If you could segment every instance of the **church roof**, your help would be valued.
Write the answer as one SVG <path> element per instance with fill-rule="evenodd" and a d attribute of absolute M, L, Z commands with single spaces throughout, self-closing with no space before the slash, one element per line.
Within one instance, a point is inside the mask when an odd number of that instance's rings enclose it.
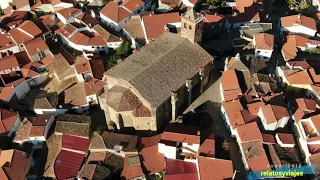
<path fill-rule="evenodd" d="M 105 75 L 125 80 L 132 84 L 134 86 L 144 99 L 148 101 L 152 107 L 157 107 L 170 97 L 170 91 L 175 91 L 177 90 L 186 83 L 186 78 L 190 79 L 199 72 L 199 67 L 204 67 L 213 60 L 212 56 L 202 49 L 200 45 L 191 43 L 188 39 L 179 36 L 179 35 L 171 33 L 165 33 L 153 42 L 144 47 L 138 52 L 133 54 L 123 61 L 107 71 Z"/>

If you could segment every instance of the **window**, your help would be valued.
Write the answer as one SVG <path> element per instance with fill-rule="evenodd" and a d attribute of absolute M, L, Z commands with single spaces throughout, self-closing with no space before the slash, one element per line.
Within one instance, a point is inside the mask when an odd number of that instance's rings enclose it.
<path fill-rule="evenodd" d="M 264 59 L 267 59 L 267 57 L 264 57 Z"/>
<path fill-rule="evenodd" d="M 194 145 L 192 143 L 188 143 L 189 147 L 190 146 Z"/>
<path fill-rule="evenodd" d="M 189 27 L 190 31 L 192 28 L 190 24 Z"/>
<path fill-rule="evenodd" d="M 187 28 L 187 26 L 185 22 L 184 24 L 184 28 Z"/>
<path fill-rule="evenodd" d="M 257 53 L 258 53 L 262 52 L 258 50 Z"/>

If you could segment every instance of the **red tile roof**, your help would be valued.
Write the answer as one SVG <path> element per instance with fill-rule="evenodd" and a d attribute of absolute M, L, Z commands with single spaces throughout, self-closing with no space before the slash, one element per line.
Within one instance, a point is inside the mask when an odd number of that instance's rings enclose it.
<path fill-rule="evenodd" d="M 86 152 L 88 149 L 89 144 L 90 140 L 88 138 L 77 136 L 72 135 L 64 134 L 62 138 L 62 147 L 64 148 Z"/>
<path fill-rule="evenodd" d="M 317 31 L 315 20 L 309 17 L 298 14 L 299 15 L 286 16 L 281 18 L 282 27 L 287 28 L 285 27 L 289 27 L 301 25 L 307 27 L 316 31 Z"/>
<path fill-rule="evenodd" d="M 2 59 L 0 59 L 0 71 L 7 70 L 12 68 L 19 67 L 19 64 L 16 57 L 13 55 L 9 56 L 7 56 Z"/>
<path fill-rule="evenodd" d="M 155 135 L 150 137 L 140 137 L 138 138 L 137 147 L 138 150 L 142 150 L 142 149 L 158 145 L 159 142 L 161 138 L 162 134 L 157 134 L 159 135 Z"/>
<path fill-rule="evenodd" d="M 249 114 L 253 114 L 257 115 L 259 111 L 261 106 L 264 106 L 264 103 L 261 101 L 257 101 L 259 102 L 255 102 L 253 103 L 247 104 L 249 112 L 251 113 Z"/>
<path fill-rule="evenodd" d="M 303 69 L 309 69 L 310 67 L 310 65 L 305 61 L 298 61 L 290 60 L 292 61 L 288 61 L 287 64 L 287 65 L 293 67 L 291 68 L 301 67 Z"/>
<path fill-rule="evenodd" d="M 267 143 L 276 144 L 276 141 L 274 135 L 270 134 L 268 134 L 262 133 L 263 141 L 263 143 Z"/>
<path fill-rule="evenodd" d="M 173 12 L 175 13 L 156 14 L 155 14 L 148 16 L 143 16 L 143 23 L 145 28 L 146 34 L 146 38 L 149 39 L 157 38 L 162 35 L 165 31 L 165 26 L 168 24 L 173 23 L 177 23 L 181 22 L 180 17 L 178 12 Z"/>
<path fill-rule="evenodd" d="M 38 68 L 43 66 L 44 65 L 37 62 L 31 62 L 29 63 L 23 67 L 22 66 L 21 71 L 24 77 L 27 78 L 31 78 L 36 76 L 39 75 Z"/>
<path fill-rule="evenodd" d="M 67 179 L 76 177 L 79 170 L 80 170 L 85 154 L 75 152 L 67 150 L 62 149 L 56 159 L 54 165 L 54 171 L 57 179 Z"/>
<path fill-rule="evenodd" d="M 38 38 L 37 38 L 33 40 L 29 41 L 25 43 L 24 43 L 27 53 L 28 51 L 29 56 L 31 56 L 37 54 L 37 50 L 44 51 L 49 49 L 49 48 L 45 41 L 40 37 Z"/>
<path fill-rule="evenodd" d="M 37 26 L 36 24 L 31 21 L 27 20 L 24 21 L 24 22 L 17 27 L 18 28 L 26 32 L 30 35 L 34 37 L 35 37 L 41 34 L 42 32 Z"/>
<path fill-rule="evenodd" d="M 140 0 L 126 0 L 120 5 L 123 7 L 124 7 L 131 12 L 133 12 L 138 9 L 142 7 L 144 4 L 144 2 Z"/>
<path fill-rule="evenodd" d="M 172 159 L 166 159 L 166 174 L 170 175 L 179 174 L 189 174 L 198 173 L 197 167 L 196 163 L 192 162 L 182 161 L 184 160 Z"/>
<path fill-rule="evenodd" d="M 15 29 L 12 29 L 8 32 L 12 38 L 17 44 L 21 44 L 21 43 L 29 41 L 33 39 L 33 37 L 25 33 L 17 28 L 13 28 Z"/>
<path fill-rule="evenodd" d="M 223 15 L 219 15 L 205 14 L 204 17 L 204 23 L 216 23 L 221 22 L 226 19 L 225 18 Z"/>
<path fill-rule="evenodd" d="M 81 11 L 83 10 L 79 9 L 73 7 L 69 7 L 71 8 L 66 8 L 62 9 L 59 11 L 57 12 L 59 13 L 65 18 L 67 18 L 78 13 L 83 12 Z"/>
<path fill-rule="evenodd" d="M 274 42 L 274 36 L 272 34 L 262 33 L 258 33 L 260 34 L 256 34 L 254 38 L 255 38 L 256 47 L 254 48 L 258 49 L 269 50 L 273 50 Z"/>
<path fill-rule="evenodd" d="M 211 157 L 215 157 L 215 143 L 214 134 L 212 133 L 208 138 L 204 140 L 204 141 L 199 148 L 198 152 L 200 156 Z"/>
<path fill-rule="evenodd" d="M 265 152 L 262 144 L 262 140 L 255 140 L 257 141 L 252 141 L 241 143 L 242 148 L 245 155 L 246 160 L 248 164 L 250 172 L 251 171 L 271 170 L 270 165 L 267 156 Z"/>
<path fill-rule="evenodd" d="M 31 129 L 30 133 L 30 137 L 40 136 L 44 136 L 45 130 L 45 126 L 32 126 Z"/>
<path fill-rule="evenodd" d="M 240 13 L 229 17 L 227 18 L 230 23 L 232 24 L 244 22 L 255 21 L 260 21 L 260 15 L 258 11 L 253 7 L 254 8 L 244 8 L 246 9 L 245 12 Z"/>
<path fill-rule="evenodd" d="M 262 135 L 260 131 L 256 122 L 252 122 L 252 123 L 245 124 L 237 127 L 237 131 L 238 131 L 241 142 L 252 141 L 259 140 L 263 140 Z"/>
<path fill-rule="evenodd" d="M 117 2 L 111 1 L 99 12 L 116 23 L 118 23 L 120 22 L 131 14 L 129 11 L 124 8 L 120 6 L 118 6 Z"/>
<path fill-rule="evenodd" d="M 12 47 L 17 45 L 11 37 L 10 35 L 6 34 L 0 34 L 0 40 L 1 38 L 0 45 L 0 50 L 4 50 Z"/>
<path fill-rule="evenodd" d="M 276 135 L 278 136 L 280 141 L 282 142 L 280 143 L 287 144 L 295 144 L 295 142 L 293 134 L 278 133 Z"/>
<path fill-rule="evenodd" d="M 234 173 L 233 168 L 232 161 L 228 160 L 218 159 L 207 157 L 198 156 L 199 175 L 201 180 L 212 180 L 214 179 L 219 180 L 230 179 L 232 178 Z"/>
<path fill-rule="evenodd" d="M 244 118 L 243 117 L 241 113 L 241 110 L 243 110 L 243 108 L 239 100 L 238 99 L 234 101 L 224 102 L 222 105 L 226 113 L 226 115 L 228 118 L 231 126 L 234 127 L 244 124 L 245 124 Z"/>
<path fill-rule="evenodd" d="M 27 166 L 27 162 L 26 153 L 18 150 L 14 150 L 12 149 L 10 150 L 3 150 L 2 149 L 1 154 L 7 156 L 5 157 L 4 157 L 0 155 L 0 161 L 2 161 L 1 168 L 0 179 L 20 180 L 25 179 L 26 176 L 25 171 Z"/>
<path fill-rule="evenodd" d="M 242 92 L 240 88 L 237 76 L 235 70 L 227 70 L 222 73 L 221 80 L 222 89 L 223 89 L 224 100 L 227 101 L 233 100 L 238 98 L 238 96 L 242 94 Z"/>
<path fill-rule="evenodd" d="M 273 105 L 267 104 L 269 105 L 262 106 L 261 109 L 264 116 L 267 124 L 270 124 L 276 122 L 282 118 L 285 117 L 290 117 L 290 116 L 286 108 L 281 106 Z"/>
<path fill-rule="evenodd" d="M 198 175 L 198 173 L 191 173 L 187 174 L 179 174 L 167 175 L 169 174 L 164 175 L 164 180 L 187 180 L 185 179 L 192 180 L 199 180 Z"/>
<path fill-rule="evenodd" d="M 141 166 L 139 156 L 135 154 L 126 154 L 125 157 L 124 161 L 124 165 L 123 170 L 121 176 L 125 178 L 123 179 L 133 179 L 139 177 L 141 177 L 145 174 L 143 174 Z M 139 161 L 140 162 L 133 162 L 133 164 L 130 164 L 129 159 L 134 157 L 135 161 Z"/>
<path fill-rule="evenodd" d="M 0 99 L 3 100 L 7 101 L 10 99 L 8 99 L 10 95 L 14 93 L 14 87 L 5 87 L 1 90 L 0 95 Z"/>
<path fill-rule="evenodd" d="M 313 115 L 315 116 L 311 116 L 310 118 L 318 132 L 320 131 L 320 115 Z"/>
<path fill-rule="evenodd" d="M 11 130 L 14 125 L 14 124 L 18 118 L 18 114 L 14 112 L 9 111 L 5 109 L 0 109 L 0 117 L 1 121 L 0 126 L 0 134 L 5 134 L 11 131 Z"/>
<path fill-rule="evenodd" d="M 288 75 L 287 78 L 288 81 L 291 85 L 296 84 L 302 84 L 309 85 L 313 84 L 313 83 L 310 77 L 308 72 L 306 70 L 304 71 L 300 71 L 293 74 Z"/>
<path fill-rule="evenodd" d="M 169 125 L 163 133 L 161 137 L 161 140 L 177 142 L 182 142 L 196 144 L 200 144 L 200 133 L 199 129 L 193 127 L 181 125 L 182 124 L 169 124 Z"/>
<path fill-rule="evenodd" d="M 164 171 L 166 168 L 166 163 L 165 158 L 163 154 L 158 152 L 158 147 L 156 144 L 155 146 L 147 147 L 142 149 L 140 153 L 139 153 L 141 157 L 141 162 L 143 165 L 146 171 L 146 174 L 154 174 L 158 172 Z"/>

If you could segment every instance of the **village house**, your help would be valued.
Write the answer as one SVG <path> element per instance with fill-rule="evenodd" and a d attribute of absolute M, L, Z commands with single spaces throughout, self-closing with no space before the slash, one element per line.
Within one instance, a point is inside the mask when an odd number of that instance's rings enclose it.
<path fill-rule="evenodd" d="M 314 19 L 311 18 L 300 14 L 296 14 L 298 15 L 293 15 L 289 16 L 281 17 L 279 25 L 279 27 L 282 35 L 285 31 L 287 33 L 291 33 L 302 34 L 314 37 L 315 35 L 316 37 L 317 29 L 316 24 Z"/>
<path fill-rule="evenodd" d="M 122 129 L 128 127 L 143 131 L 156 131 L 160 128 L 165 126 L 171 119 L 175 119 L 192 101 L 192 97 L 195 97 L 202 93 L 204 88 L 209 82 L 210 73 L 211 69 L 212 57 L 196 43 L 196 36 L 198 40 L 198 30 L 194 28 L 188 28 L 182 28 L 182 38 L 178 35 L 170 33 L 166 33 L 151 43 L 140 50 L 139 53 L 134 53 L 125 60 L 106 72 L 103 80 L 105 84 L 105 92 L 99 98 L 101 108 L 105 111 L 107 123 L 109 128 Z M 166 77 L 170 77 L 170 82 L 162 80 Z M 190 19 L 197 19 L 197 17 L 190 17 Z M 162 44 L 168 44 L 164 48 Z M 154 68 L 158 70 L 154 74 Z M 191 52 L 186 55 L 186 51 Z M 194 12 L 190 15 L 196 15 Z M 192 27 L 196 27 L 195 23 Z"/>
<path fill-rule="evenodd" d="M 126 22 L 123 27 L 123 33 L 131 43 L 131 46 L 134 48 L 139 48 L 145 45 L 146 43 L 146 41 L 144 31 L 144 27 L 142 21 L 142 17 L 141 19 L 140 15 L 134 15 L 136 16 L 132 16 L 131 19 Z"/>
<path fill-rule="evenodd" d="M 312 40 L 302 36 L 298 35 L 290 35 L 282 37 L 284 38 L 284 42 L 283 46 L 281 50 L 282 55 L 285 61 L 287 61 L 295 59 L 298 54 L 299 50 L 300 51 L 304 52 L 305 50 L 307 52 L 317 47 L 320 43 L 320 42 L 316 40 Z"/>
<path fill-rule="evenodd" d="M 288 122 L 290 116 L 286 108 L 281 106 L 273 105 L 268 104 L 268 105 L 261 106 L 259 111 L 258 114 L 261 120 L 263 127 L 265 130 L 274 131 L 279 128 L 284 128 Z"/>
<path fill-rule="evenodd" d="M 237 126 L 245 124 L 244 118 L 242 112 L 244 112 L 245 111 L 242 106 L 239 100 L 239 99 L 232 101 L 224 102 L 221 107 L 221 115 L 222 117 L 225 121 L 225 123 L 228 129 L 231 133 L 231 135 L 235 135 L 235 129 Z"/>
<path fill-rule="evenodd" d="M 263 147 L 262 142 L 263 138 L 259 129 L 256 123 L 252 121 L 252 123 L 245 124 L 237 127 L 237 130 L 236 139 L 240 148 L 241 157 L 245 168 L 248 171 L 253 171 L 270 170 L 271 168 L 265 151 Z"/>
<path fill-rule="evenodd" d="M 26 78 L 23 78 L 20 72 L 16 71 L 13 71 L 9 74 L 4 74 L 0 75 L 1 77 L 2 89 L 0 93 L 0 99 L 5 100 L 3 101 L 11 102 L 11 100 L 16 101 L 24 98 L 29 91 L 30 89 L 30 87 L 25 79 Z"/>
<path fill-rule="evenodd" d="M 31 10 L 35 11 L 41 14 L 49 13 L 52 12 L 56 12 L 62 9 L 69 8 L 73 7 L 74 6 L 72 2 L 69 0 L 54 0 L 50 1 L 38 0 L 34 0 L 35 4 L 32 5 Z"/>
<path fill-rule="evenodd" d="M 146 179 L 143 173 L 141 165 L 140 158 L 137 154 L 131 154 L 129 155 L 125 155 L 124 161 L 124 165 L 123 170 L 121 174 L 121 177 L 125 179 L 142 179 L 142 180 Z"/>
<path fill-rule="evenodd" d="M 26 142 L 30 142 L 34 144 L 33 148 L 35 149 L 38 148 L 42 148 L 42 142 L 46 141 L 48 136 L 48 133 L 54 121 L 54 117 L 51 115 L 38 115 L 35 117 L 26 117 L 22 120 L 20 125 L 16 132 L 14 137 L 13 142 L 20 144 L 22 144 Z"/>
<path fill-rule="evenodd" d="M 100 18 L 103 23 L 109 26 L 113 29 L 117 31 L 120 31 L 126 22 L 134 15 L 144 11 L 145 5 L 143 1 L 139 0 L 128 0 L 119 5 L 118 4 L 117 2 L 110 1 L 100 12 Z"/>
<path fill-rule="evenodd" d="M 170 124 L 163 133 L 160 140 L 158 144 L 158 151 L 159 153 L 163 153 L 166 158 L 174 159 L 178 159 L 186 161 L 195 162 L 196 160 L 196 156 L 200 146 L 200 132 L 197 128 L 189 127 L 178 124 Z"/>
<path fill-rule="evenodd" d="M 23 76 L 26 80 L 29 86 L 32 87 L 37 86 L 45 82 L 48 78 L 48 73 L 44 65 L 37 62 L 31 62 L 25 65 L 26 66 L 21 67 L 21 72 Z"/>
<path fill-rule="evenodd" d="M 255 57 L 261 59 L 266 60 L 264 61 L 269 62 L 271 58 L 273 52 L 274 44 L 274 37 L 272 34 L 262 33 L 258 33 L 260 34 L 256 34 L 253 39 L 253 44 L 255 51 Z"/>
<path fill-rule="evenodd" d="M 222 73 L 220 84 L 220 91 L 221 97 L 223 102 L 231 101 L 236 99 L 240 96 L 242 95 L 242 91 L 239 85 L 239 84 L 236 72 L 235 70 L 227 70 Z"/>
<path fill-rule="evenodd" d="M 0 119 L 1 123 L 0 134 L 3 136 L 7 136 L 11 139 L 16 132 L 20 125 L 21 119 L 18 113 L 16 112 L 11 111 L 3 108 L 0 108 L 0 115 L 1 115 Z"/>
<path fill-rule="evenodd" d="M 166 13 L 170 11 L 181 10 L 181 9 L 192 8 L 198 7 L 202 1 L 198 0 L 158 0 L 158 4 L 159 6 L 156 10 L 163 13 Z"/>
<path fill-rule="evenodd" d="M 226 19 L 223 15 L 217 14 L 204 14 L 203 27 L 203 40 L 208 40 L 216 38 L 221 33 L 225 31 L 225 27 Z"/>

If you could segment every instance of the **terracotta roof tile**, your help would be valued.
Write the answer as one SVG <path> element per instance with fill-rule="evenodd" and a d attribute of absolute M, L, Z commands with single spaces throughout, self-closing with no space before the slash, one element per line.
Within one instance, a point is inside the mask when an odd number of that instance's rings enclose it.
<path fill-rule="evenodd" d="M 270 166 L 267 156 L 265 152 L 262 144 L 262 140 L 255 140 L 257 141 L 252 141 L 241 143 L 242 148 L 245 155 L 246 160 L 248 164 L 250 171 L 254 171 L 269 170 L 271 169 Z"/>
<path fill-rule="evenodd" d="M 227 179 L 231 179 L 233 176 L 233 172 L 234 174 L 233 168 L 232 161 L 228 160 L 218 159 L 207 157 L 198 156 L 199 175 L 201 180 L 208 180 L 217 179 L 215 180 L 222 179 L 220 180 Z"/>
<path fill-rule="evenodd" d="M 275 135 L 278 136 L 280 141 L 282 142 L 280 143 L 287 144 L 295 144 L 295 140 L 293 134 L 278 133 Z"/>
<path fill-rule="evenodd" d="M 199 148 L 198 152 L 200 156 L 209 157 L 215 157 L 215 140 L 213 132 L 208 138 L 206 138 Z"/>
<path fill-rule="evenodd" d="M 222 105 L 224 109 L 232 127 L 235 127 L 240 125 L 245 124 L 244 118 L 243 117 L 241 113 L 241 110 L 243 110 L 243 108 L 239 100 L 234 100 L 236 101 L 231 101 L 223 103 Z"/>
<path fill-rule="evenodd" d="M 263 141 L 263 143 L 267 143 L 270 144 L 268 143 L 275 144 L 276 144 L 276 140 L 274 136 L 275 135 L 270 134 L 262 133 Z"/>
<path fill-rule="evenodd" d="M 177 142 L 183 142 L 195 144 L 200 144 L 200 132 L 197 128 L 186 126 L 184 126 L 180 124 L 169 124 L 169 125 L 163 133 L 161 137 L 161 140 Z"/>
<path fill-rule="evenodd" d="M 31 35 L 31 36 L 35 37 L 41 34 L 42 32 L 37 26 L 36 24 L 31 21 L 27 20 L 26 20 L 16 28 L 19 28 L 24 31 Z"/>
<path fill-rule="evenodd" d="M 119 23 L 120 22 L 131 14 L 129 11 L 122 7 L 121 6 L 119 7 L 117 3 L 113 1 L 111 1 L 99 12 L 102 14 L 113 21 L 117 23 Z"/>
<path fill-rule="evenodd" d="M 26 43 L 25 44 L 26 51 L 28 52 L 29 56 L 31 56 L 37 54 L 38 49 L 39 50 L 43 52 L 44 51 L 49 49 L 49 48 L 45 41 L 40 37 L 38 38 L 37 38 Z"/>
<path fill-rule="evenodd" d="M 0 113 L 1 124 L 2 124 L 4 128 L 2 132 L 0 132 L 1 134 L 5 134 L 9 132 L 10 132 L 13 127 L 19 116 L 16 112 L 9 111 L 5 109 L 0 109 L 0 111 L 1 115 Z"/>
<path fill-rule="evenodd" d="M 225 17 L 223 15 L 217 14 L 219 15 L 205 14 L 204 17 L 204 23 L 214 23 L 223 22 L 221 21 L 225 20 Z"/>
<path fill-rule="evenodd" d="M 124 7 L 131 12 L 137 11 L 135 10 L 142 8 L 140 7 L 144 6 L 144 2 L 140 0 L 126 0 L 120 5 L 123 7 Z"/>
<path fill-rule="evenodd" d="M 281 19 L 282 27 L 286 28 L 289 27 L 301 25 L 309 28 L 313 30 L 317 31 L 315 20 L 309 17 L 303 15 L 297 14 L 299 15 L 295 15 L 283 17 Z"/>
<path fill-rule="evenodd" d="M 264 106 L 265 104 L 261 101 L 259 101 L 257 102 L 252 103 L 248 104 L 247 103 L 248 109 L 251 115 L 252 114 L 257 115 L 260 109 L 260 107 Z"/>
<path fill-rule="evenodd" d="M 171 159 L 167 158 L 166 161 L 166 174 L 168 175 L 185 174 L 194 174 L 192 173 L 198 174 L 198 172 L 197 168 L 196 163 L 192 162 L 189 162 L 177 159 Z"/>
<path fill-rule="evenodd" d="M 286 108 L 281 106 L 272 105 L 268 104 L 269 105 L 262 106 L 261 109 L 265 118 L 267 122 L 265 123 L 270 124 L 276 122 L 282 118 L 284 117 L 288 117 L 290 116 Z"/>
<path fill-rule="evenodd" d="M 252 122 L 252 123 L 245 124 L 237 127 L 237 131 L 238 131 L 241 142 L 253 141 L 258 140 L 262 140 L 263 138 L 259 129 L 256 122 Z"/>
<path fill-rule="evenodd" d="M 12 38 L 17 44 L 21 44 L 21 43 L 29 41 L 33 39 L 33 37 L 23 32 L 17 28 L 13 28 L 15 29 L 12 29 L 8 32 Z"/>
<path fill-rule="evenodd" d="M 89 147 L 89 150 L 100 149 L 106 149 L 106 147 L 104 143 L 104 141 L 101 135 L 100 135 L 96 132 L 94 132 L 91 139 Z"/>
<path fill-rule="evenodd" d="M 302 85 L 304 84 L 309 85 L 313 84 L 313 83 L 310 77 L 308 72 L 306 70 L 304 71 L 300 71 L 295 73 L 288 76 L 287 77 L 288 82 L 292 85 L 297 84 Z"/>
<path fill-rule="evenodd" d="M 77 9 L 77 8 L 72 7 L 70 8 L 64 8 L 57 12 L 59 13 L 65 18 L 67 18 L 71 16 L 72 15 L 74 15 L 83 11 L 81 9 Z"/>
<path fill-rule="evenodd" d="M 131 17 L 125 24 L 123 27 L 123 29 L 140 45 L 145 45 L 146 41 L 145 39 L 144 32 L 142 25 L 142 20 L 140 16 L 141 15 L 138 15 Z"/>
<path fill-rule="evenodd" d="M 12 87 L 5 87 L 1 90 L 0 95 L 0 99 L 7 101 L 10 99 L 8 99 L 9 97 L 10 96 L 14 93 L 14 88 Z"/>
<path fill-rule="evenodd" d="M 31 123 L 27 118 L 24 118 L 21 124 L 17 130 L 15 134 L 15 136 L 13 140 L 15 142 L 20 141 L 24 141 L 29 140 L 29 136 L 31 129 L 32 125 L 32 121 Z"/>
<path fill-rule="evenodd" d="M 272 34 L 262 33 L 258 33 L 260 34 L 256 34 L 254 38 L 255 38 L 256 46 L 255 48 L 258 49 L 269 50 L 273 50 L 274 42 L 274 36 Z"/>
<path fill-rule="evenodd" d="M 6 70 L 10 69 L 11 71 L 12 68 L 19 67 L 19 64 L 17 59 L 16 56 L 12 55 L 11 56 L 7 56 L 2 59 L 0 59 L 0 71 Z"/>
<path fill-rule="evenodd" d="M 136 149 L 138 138 L 137 136 L 131 135 L 122 134 L 109 132 L 104 132 L 102 135 L 103 138 L 107 149 L 112 149 L 116 146 L 114 145 L 123 145 L 123 147 L 122 151 L 127 152 L 134 152 L 138 151 Z"/>
<path fill-rule="evenodd" d="M 227 70 L 222 73 L 221 80 L 222 90 L 223 88 L 224 100 L 227 101 L 233 100 L 235 99 L 242 93 L 240 88 L 237 76 L 235 70 Z"/>
<path fill-rule="evenodd" d="M 140 162 L 140 159 L 138 155 L 134 154 L 126 154 L 125 157 L 124 161 L 124 165 L 123 170 L 121 176 L 125 178 L 126 179 L 133 179 L 139 177 L 141 177 L 145 174 L 143 174 Z"/>
<path fill-rule="evenodd" d="M 40 136 L 44 136 L 45 128 L 47 127 L 43 126 L 32 126 L 30 133 L 30 137 Z"/>
<path fill-rule="evenodd" d="M 137 146 L 138 150 L 142 150 L 142 149 L 154 146 L 156 146 L 159 142 L 161 138 L 162 134 L 157 134 L 159 135 L 155 135 L 150 137 L 139 137 L 137 144 Z"/>
<path fill-rule="evenodd" d="M 0 161 L 3 161 L 1 165 L 1 168 L 4 173 L 5 173 L 7 178 L 9 179 L 16 180 L 25 179 L 25 171 L 27 167 L 27 162 L 26 153 L 18 150 L 2 150 L 1 152 Z M 7 156 L 8 157 L 3 157 L 3 156 Z"/>
<path fill-rule="evenodd" d="M 139 153 L 141 157 L 141 162 L 143 165 L 145 169 L 145 173 L 148 174 L 154 174 L 158 172 L 164 171 L 166 168 L 166 163 L 165 158 L 163 154 L 158 152 L 158 147 L 156 144 L 155 146 L 147 147 L 142 149 L 140 153 Z"/>
<path fill-rule="evenodd" d="M 146 38 L 149 39 L 157 38 L 162 35 L 165 31 L 165 28 L 164 28 L 167 24 L 181 22 L 180 17 L 178 12 L 173 12 L 175 13 L 157 14 L 156 14 L 148 16 L 143 16 L 143 21 L 146 33 Z"/>

